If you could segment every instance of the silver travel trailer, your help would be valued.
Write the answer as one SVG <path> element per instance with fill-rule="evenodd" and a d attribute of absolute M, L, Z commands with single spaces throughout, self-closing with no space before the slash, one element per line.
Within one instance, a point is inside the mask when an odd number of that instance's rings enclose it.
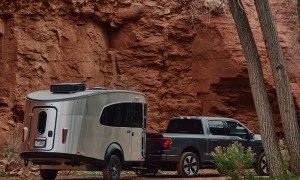
<path fill-rule="evenodd" d="M 119 179 L 121 169 L 131 169 L 142 167 L 145 157 L 146 134 L 145 130 L 146 124 L 146 106 L 145 97 L 143 93 L 133 91 L 117 90 L 109 90 L 97 88 L 86 90 L 85 85 L 80 83 L 74 84 L 66 83 L 62 84 L 51 85 L 51 90 L 38 91 L 31 93 L 26 96 L 26 107 L 20 157 L 24 160 L 26 166 L 30 160 L 33 164 L 40 165 L 40 172 L 43 179 L 55 179 L 56 175 L 59 170 L 102 170 L 105 179 Z"/>

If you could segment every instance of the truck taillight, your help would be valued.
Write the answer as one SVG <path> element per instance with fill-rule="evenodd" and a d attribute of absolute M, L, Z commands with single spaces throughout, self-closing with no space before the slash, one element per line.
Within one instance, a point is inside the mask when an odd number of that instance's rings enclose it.
<path fill-rule="evenodd" d="M 67 128 L 63 128 L 62 131 L 62 143 L 65 144 L 67 137 L 68 129 Z"/>
<path fill-rule="evenodd" d="M 168 150 L 171 143 L 172 143 L 172 139 L 170 138 L 151 138 L 151 140 L 162 141 L 163 142 L 163 146 L 162 144 L 164 150 Z"/>
<path fill-rule="evenodd" d="M 172 139 L 170 138 L 162 138 L 164 139 L 163 142 L 163 149 L 169 149 L 170 144 L 172 143 Z"/>

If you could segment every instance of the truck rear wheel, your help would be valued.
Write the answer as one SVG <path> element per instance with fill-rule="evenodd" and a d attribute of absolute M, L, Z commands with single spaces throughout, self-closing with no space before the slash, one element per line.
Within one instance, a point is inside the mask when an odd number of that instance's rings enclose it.
<path fill-rule="evenodd" d="M 185 152 L 181 155 L 180 159 L 181 160 L 177 163 L 176 168 L 179 176 L 187 178 L 195 177 L 198 173 L 199 167 L 199 160 L 197 156 L 192 152 Z"/>
<path fill-rule="evenodd" d="M 254 168 L 256 173 L 258 174 L 256 175 L 263 176 L 269 176 L 269 170 L 266 157 L 265 152 L 262 152 L 259 157 L 257 162 Z"/>
<path fill-rule="evenodd" d="M 105 167 L 103 169 L 103 176 L 105 180 L 118 180 L 120 178 L 121 168 L 121 163 L 119 157 L 117 155 L 114 155 L 110 156 L 108 163 L 106 163 Z"/>
<path fill-rule="evenodd" d="M 59 170 L 44 169 L 40 169 L 40 174 L 43 180 L 54 180 L 56 178 L 58 171 Z"/>

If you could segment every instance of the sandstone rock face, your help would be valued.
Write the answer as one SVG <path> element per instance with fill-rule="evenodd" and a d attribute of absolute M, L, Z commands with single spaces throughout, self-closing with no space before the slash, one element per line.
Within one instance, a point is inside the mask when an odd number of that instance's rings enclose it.
<path fill-rule="evenodd" d="M 146 0 L 110 0 L 98 1 L 78 0 L 66 1 L 0 1 L 0 63 L 1 67 L 0 86 L 0 135 L 10 131 L 19 123 L 23 121 L 25 103 L 24 96 L 29 92 L 49 88 L 50 84 L 66 82 L 85 82 L 88 87 L 101 86 L 114 89 L 124 89 L 141 91 L 146 94 L 148 105 L 148 131 L 163 132 L 170 117 L 178 115 L 224 116 L 238 119 L 247 125 L 255 132 L 260 133 L 249 83 L 246 65 L 233 20 L 225 5 L 221 5 L 210 14 L 208 1 L 189 1 L 167 0 L 154 1 Z M 300 106 L 299 44 L 297 40 L 297 19 L 295 2 L 275 2 L 271 4 L 274 12 L 281 44 L 284 53 L 297 108 Z M 253 4 L 249 3 L 245 5 L 260 53 L 271 103 L 274 109 L 274 117 L 279 133 L 281 128 L 273 79 L 265 50 L 255 9 Z"/>

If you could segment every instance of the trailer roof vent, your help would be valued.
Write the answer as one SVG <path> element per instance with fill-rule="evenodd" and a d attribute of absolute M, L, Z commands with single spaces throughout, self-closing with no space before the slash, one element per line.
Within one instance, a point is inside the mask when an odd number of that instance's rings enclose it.
<path fill-rule="evenodd" d="M 106 88 L 102 87 L 94 87 L 89 90 L 108 90 Z"/>
<path fill-rule="evenodd" d="M 87 90 L 86 89 L 86 87 L 84 83 L 62 83 L 60 84 L 52 84 L 50 87 L 50 91 L 54 93 L 73 93 L 83 91 Z"/>

